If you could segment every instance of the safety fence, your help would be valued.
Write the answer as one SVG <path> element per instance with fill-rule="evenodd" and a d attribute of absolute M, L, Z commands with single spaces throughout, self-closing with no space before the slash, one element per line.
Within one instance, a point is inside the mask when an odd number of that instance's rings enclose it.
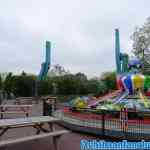
<path fill-rule="evenodd" d="M 150 139 L 150 112 L 132 112 L 125 109 L 124 109 L 120 111 L 107 111 L 102 110 L 97 113 L 93 113 L 89 110 L 90 111 L 86 110 L 81 112 L 71 111 L 67 110 L 67 111 L 62 110 L 58 110 L 54 112 L 54 116 L 57 117 L 62 120 L 63 124 L 73 130 L 76 130 L 95 134 L 104 136 L 108 136 L 125 139 L 135 139 L 139 140 L 144 139 Z"/>

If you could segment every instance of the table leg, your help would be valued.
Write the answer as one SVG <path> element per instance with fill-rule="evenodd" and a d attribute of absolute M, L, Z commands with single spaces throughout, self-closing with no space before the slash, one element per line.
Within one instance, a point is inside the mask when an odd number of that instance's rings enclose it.
<path fill-rule="evenodd" d="M 52 131 L 53 131 L 57 130 L 55 128 L 55 123 L 52 123 Z"/>
<path fill-rule="evenodd" d="M 1 119 L 3 119 L 3 112 L 6 110 L 2 107 L 0 111 L 1 111 Z"/>
<path fill-rule="evenodd" d="M 29 113 L 27 111 L 26 113 L 26 117 L 29 117 Z"/>
<path fill-rule="evenodd" d="M 45 133 L 50 132 L 50 131 L 42 127 L 44 124 L 37 124 L 32 127 L 36 128 L 37 132 L 36 130 L 36 134 L 40 134 L 41 131 Z"/>
<path fill-rule="evenodd" d="M 2 132 L 1 130 L 0 135 L 1 137 L 9 128 L 7 126 L 6 128 L 2 128 Z"/>
<path fill-rule="evenodd" d="M 56 130 L 55 127 L 55 123 L 48 123 L 50 131 L 52 132 Z"/>
<path fill-rule="evenodd" d="M 60 150 L 59 147 L 59 141 L 58 141 L 60 137 L 61 136 L 54 136 L 53 138 L 53 142 L 54 150 Z"/>
<path fill-rule="evenodd" d="M 43 132 L 48 133 L 46 132 L 50 132 L 50 131 L 44 128 L 43 127 L 44 124 L 43 123 L 38 125 L 40 130 Z"/>
<path fill-rule="evenodd" d="M 40 130 L 38 124 L 37 124 L 33 126 L 36 130 L 36 134 L 40 134 Z"/>

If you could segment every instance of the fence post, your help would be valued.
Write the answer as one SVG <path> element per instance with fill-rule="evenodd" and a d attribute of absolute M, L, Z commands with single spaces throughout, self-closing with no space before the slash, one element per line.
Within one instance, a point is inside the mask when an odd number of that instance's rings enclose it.
<path fill-rule="evenodd" d="M 105 112 L 106 111 L 102 110 L 102 136 L 105 136 Z"/>
<path fill-rule="evenodd" d="M 120 115 L 121 127 L 124 137 L 126 138 L 126 133 L 128 129 L 128 112 L 127 108 L 122 108 L 120 112 Z"/>

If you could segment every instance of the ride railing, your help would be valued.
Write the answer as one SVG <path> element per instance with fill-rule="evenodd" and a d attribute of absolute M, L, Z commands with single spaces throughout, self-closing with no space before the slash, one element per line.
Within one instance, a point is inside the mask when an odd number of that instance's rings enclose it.
<path fill-rule="evenodd" d="M 145 139 L 150 139 L 150 112 L 137 112 L 125 110 L 120 111 L 116 111 L 100 110 L 97 112 L 94 110 L 83 109 L 79 111 L 65 111 L 59 110 L 54 113 L 55 117 L 59 118 L 65 123 L 80 127 L 80 129 L 84 128 L 83 129 L 90 132 L 92 131 L 95 134 L 99 134 L 104 136 L 108 136 L 126 139 L 140 139 L 138 140 Z"/>

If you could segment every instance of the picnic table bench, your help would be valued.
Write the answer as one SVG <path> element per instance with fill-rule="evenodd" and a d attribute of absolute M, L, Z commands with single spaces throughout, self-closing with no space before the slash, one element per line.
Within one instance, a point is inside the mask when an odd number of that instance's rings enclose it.
<path fill-rule="evenodd" d="M 41 100 L 43 97 L 41 98 L 40 96 L 37 96 L 33 97 L 17 97 L 14 102 L 14 104 L 18 105 L 22 105 L 31 104 L 29 105 L 34 104 L 38 104 Z"/>
<path fill-rule="evenodd" d="M 54 127 L 53 125 L 61 120 L 48 116 L 41 116 L 39 117 L 32 117 L 24 118 L 10 119 L 6 119 L 0 120 L 0 130 L 3 130 L 0 132 L 0 136 L 1 136 L 8 131 L 8 129 L 18 128 L 27 127 L 32 127 L 36 129 L 36 134 L 38 135 L 29 136 L 17 139 L 9 140 L 5 141 L 1 141 L 0 143 L 0 147 L 4 147 L 8 145 L 14 144 L 31 141 L 32 140 L 37 140 L 48 137 L 52 137 L 53 142 L 55 150 L 58 150 L 58 140 L 61 136 L 62 135 L 68 133 L 68 131 L 67 130 L 63 130 L 55 131 Z M 50 125 L 49 126 L 49 129 L 46 129 L 42 126 L 46 124 Z M 44 134 L 40 134 L 40 132 L 44 132 Z"/>
<path fill-rule="evenodd" d="M 29 115 L 29 113 L 32 107 L 32 105 L 0 105 L 0 111 L 1 119 L 3 119 L 4 114 L 25 114 L 27 118 Z"/>
<path fill-rule="evenodd" d="M 49 132 L 54 130 L 54 128 L 53 124 L 57 123 L 60 120 L 49 116 L 41 116 L 39 117 L 30 117 L 24 118 L 8 119 L 4 119 L 0 120 L 0 136 L 2 136 L 7 130 L 15 128 L 28 127 L 32 127 L 36 129 L 36 134 L 38 134 L 42 131 L 43 132 Z M 48 130 L 43 127 L 46 124 L 48 124 L 50 130 Z"/>

